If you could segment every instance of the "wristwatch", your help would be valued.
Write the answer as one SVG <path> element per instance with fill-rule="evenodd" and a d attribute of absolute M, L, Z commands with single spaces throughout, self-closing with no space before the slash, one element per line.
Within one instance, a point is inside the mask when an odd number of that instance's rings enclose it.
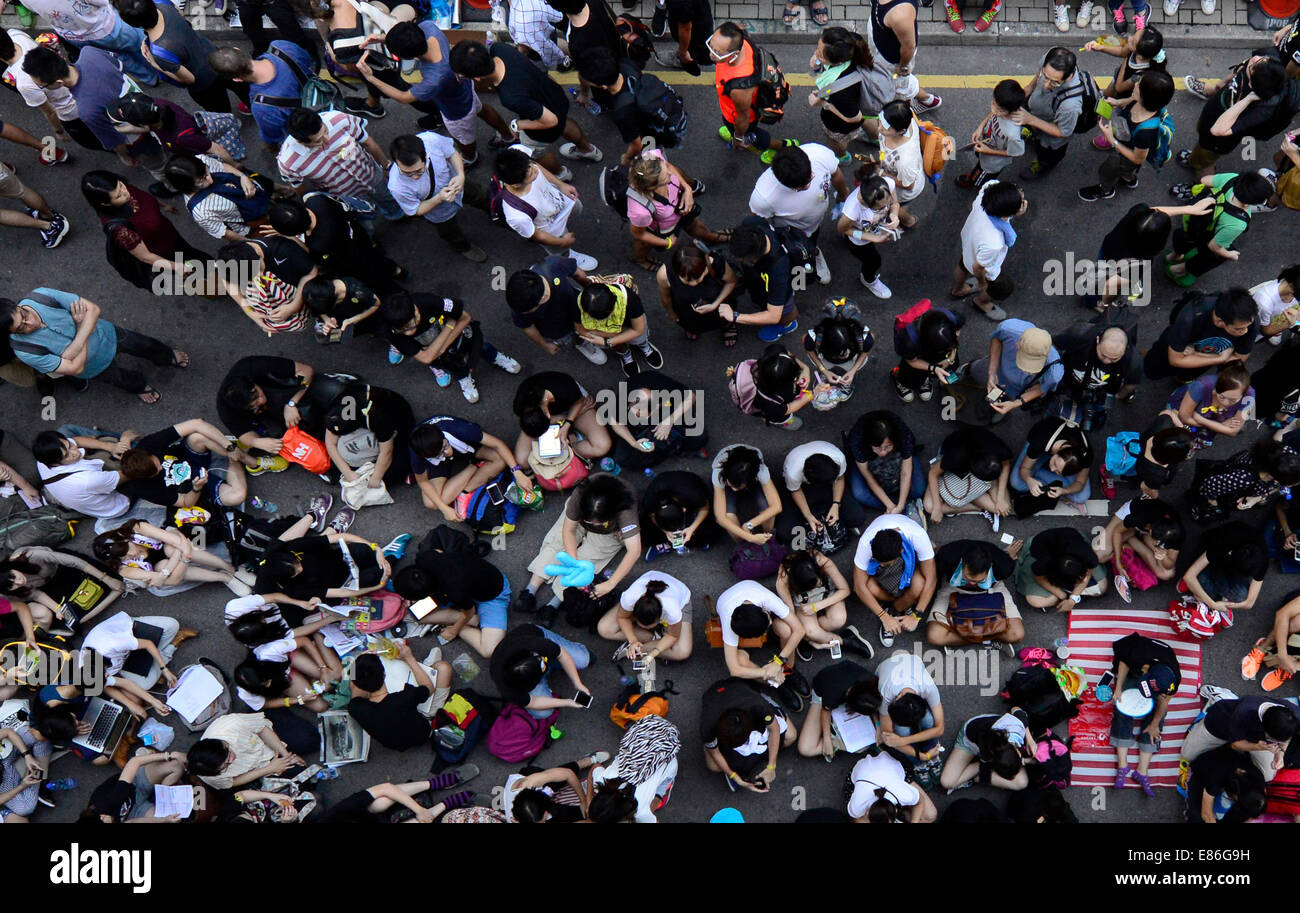
<path fill-rule="evenodd" d="M 1081 603 L 1082 599 L 1082 596 L 1078 594 L 1071 594 L 1070 598 L 1076 605 Z"/>

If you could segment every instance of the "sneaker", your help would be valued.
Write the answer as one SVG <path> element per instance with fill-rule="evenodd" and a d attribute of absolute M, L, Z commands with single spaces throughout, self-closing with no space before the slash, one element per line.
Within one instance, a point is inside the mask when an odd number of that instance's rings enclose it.
<path fill-rule="evenodd" d="M 814 650 L 811 644 L 806 640 L 801 640 L 796 648 L 796 655 L 799 660 L 805 662 L 811 662 L 814 657 Z"/>
<path fill-rule="evenodd" d="M 652 17 L 650 29 L 653 37 L 658 38 L 664 38 L 668 35 L 667 26 L 667 21 L 666 6 L 662 5 L 657 5 Z"/>
<path fill-rule="evenodd" d="M 1264 643 L 1264 638 L 1259 638 L 1248 653 L 1241 661 L 1241 676 L 1244 680 L 1252 681 L 1257 677 L 1265 657 L 1264 651 L 1259 647 Z"/>
<path fill-rule="evenodd" d="M 895 639 L 895 635 L 887 630 L 881 622 L 879 632 L 879 640 L 882 646 L 887 649 L 893 646 Z"/>
<path fill-rule="evenodd" d="M 1134 17 L 1134 27 L 1135 33 L 1139 33 L 1145 30 L 1147 21 L 1147 13 L 1136 13 Z"/>
<path fill-rule="evenodd" d="M 1122 7 L 1113 11 L 1113 28 L 1116 34 L 1123 36 L 1127 34 L 1128 26 L 1125 14 Z"/>
<path fill-rule="evenodd" d="M 942 99 L 937 93 L 930 93 L 930 98 L 928 102 L 921 102 L 916 98 L 911 99 L 911 106 L 914 112 L 919 113 L 923 113 L 931 111 L 938 108 L 942 103 Z"/>
<path fill-rule="evenodd" d="M 644 559 L 647 563 L 651 563 L 657 560 L 658 557 L 672 550 L 671 545 L 664 543 L 652 546 L 645 551 Z"/>
<path fill-rule="evenodd" d="M 445 371 L 435 366 L 430 365 L 430 370 L 434 377 L 437 385 L 442 388 L 448 387 L 451 382 L 451 376 Z"/>
<path fill-rule="evenodd" d="M 1069 8 L 1063 4 L 1056 4 L 1054 7 L 1054 23 L 1058 31 L 1066 33 L 1069 29 Z M 1087 5 L 1091 7 L 1090 1 Z"/>
<path fill-rule="evenodd" d="M 1095 5 L 1093 0 L 1085 0 L 1080 5 L 1076 15 L 1075 23 L 1078 28 L 1088 28 L 1091 22 L 1092 13 Z"/>
<path fill-rule="evenodd" d="M 1206 709 L 1213 704 L 1221 700 L 1227 700 L 1236 699 L 1237 695 L 1229 689 L 1209 684 L 1203 684 L 1198 690 L 1198 694 L 1203 702 L 1203 709 Z"/>
<path fill-rule="evenodd" d="M 819 248 L 816 252 L 815 263 L 815 272 L 820 284 L 827 285 L 831 283 L 832 277 L 831 271 L 822 251 Z"/>
<path fill-rule="evenodd" d="M 692 183 L 692 188 L 693 194 L 697 197 L 705 194 L 707 190 L 707 186 L 704 181 L 695 178 Z"/>
<path fill-rule="evenodd" d="M 425 130 L 440 131 L 445 129 L 445 124 L 443 119 L 440 114 L 433 113 L 425 115 L 417 119 L 417 125 Z"/>
<path fill-rule="evenodd" d="M 536 594 L 526 589 L 524 589 L 515 595 L 509 607 L 509 612 L 516 614 L 534 614 L 537 609 Z"/>
<path fill-rule="evenodd" d="M 1190 169 L 1192 168 L 1191 159 L 1192 151 L 1185 148 L 1178 151 L 1174 156 L 1174 160 L 1179 166 Z"/>
<path fill-rule="evenodd" d="M 855 625 L 849 624 L 835 632 L 842 638 L 842 648 L 858 653 L 868 659 L 874 658 L 875 652 L 874 647 Z"/>
<path fill-rule="evenodd" d="M 60 164 L 67 164 L 71 162 L 71 155 L 67 150 L 55 146 L 53 155 L 47 158 L 43 153 L 38 157 L 41 163 L 47 166 L 54 166 Z"/>
<path fill-rule="evenodd" d="M 802 418 L 796 415 L 791 415 L 785 421 L 772 426 L 785 431 L 797 431 L 801 429 L 804 423 Z"/>
<path fill-rule="evenodd" d="M 945 12 L 948 24 L 955 33 L 960 34 L 965 30 L 965 25 L 961 17 L 961 12 L 954 2 L 950 0 L 945 0 Z"/>
<path fill-rule="evenodd" d="M 797 714 L 803 711 L 805 704 L 804 698 L 795 691 L 788 680 L 775 689 L 776 696 L 779 703 L 791 714 Z"/>
<path fill-rule="evenodd" d="M 796 669 L 792 668 L 786 675 L 785 684 L 789 685 L 800 697 L 807 698 L 811 693 L 811 688 L 809 683 L 805 676 Z"/>
<path fill-rule="evenodd" d="M 1171 19 L 1177 15 L 1182 0 L 1164 0 L 1163 5 L 1163 12 L 1166 19 Z"/>
<path fill-rule="evenodd" d="M 981 33 L 987 30 L 999 14 L 1001 7 L 1000 3 L 984 11 L 977 19 L 974 24 L 974 28 L 976 32 Z"/>
<path fill-rule="evenodd" d="M 40 232 L 43 247 L 47 249 L 57 248 L 67 234 L 70 227 L 68 222 L 62 214 L 54 212 L 50 220 L 50 227 Z"/>
<path fill-rule="evenodd" d="M 404 556 L 408 545 L 413 536 L 408 533 L 402 533 L 395 537 L 381 549 L 383 555 L 396 561 L 400 561 Z"/>
<path fill-rule="evenodd" d="M 607 353 L 602 349 L 584 340 L 578 342 L 574 345 L 574 349 L 594 365 L 604 365 L 608 359 Z"/>
<path fill-rule="evenodd" d="M 660 370 L 663 366 L 663 358 L 661 352 L 652 343 L 648 342 L 642 347 L 638 347 L 638 351 L 646 365 L 654 370 Z"/>
<path fill-rule="evenodd" d="M 356 520 L 356 511 L 348 507 L 344 507 L 337 513 L 329 524 L 329 528 L 341 534 L 347 532 Z"/>
<path fill-rule="evenodd" d="M 1127 578 L 1119 575 L 1114 576 L 1114 583 L 1115 591 L 1126 604 L 1132 602 L 1131 586 Z"/>
<path fill-rule="evenodd" d="M 477 765 L 470 763 L 464 763 L 440 773 L 429 779 L 429 787 L 431 791 L 442 791 L 461 785 L 473 779 L 479 775 L 480 769 Z"/>
<path fill-rule="evenodd" d="M 327 493 L 323 493 L 312 496 L 307 513 L 314 519 L 312 529 L 317 532 L 322 531 L 325 527 L 327 515 L 333 504 L 333 496 Z"/>
<path fill-rule="evenodd" d="M 891 372 L 891 380 L 897 395 L 905 403 L 910 403 L 914 401 L 915 397 L 915 393 L 912 389 L 905 386 L 898 382 L 895 375 Z"/>
<path fill-rule="evenodd" d="M 771 343 L 776 341 L 798 329 L 798 323 L 797 319 L 783 325 L 777 324 L 763 327 L 757 334 L 760 341 Z"/>
<path fill-rule="evenodd" d="M 1139 178 L 1137 173 L 1135 172 L 1132 177 L 1120 177 L 1118 182 L 1121 187 L 1130 190 L 1137 189 L 1139 182 Z"/>
<path fill-rule="evenodd" d="M 919 397 L 922 402 L 927 402 L 931 401 L 934 395 L 937 381 L 932 375 L 927 375 L 923 381 L 919 393 Z"/>
<path fill-rule="evenodd" d="M 603 154 L 599 148 L 592 146 L 588 151 L 583 151 L 578 148 L 575 143 L 563 143 L 558 150 L 563 157 L 570 159 L 594 162 L 599 162 L 603 160 Z"/>
<path fill-rule="evenodd" d="M 479 401 L 479 394 L 472 375 L 467 375 L 459 380 L 459 384 L 462 394 L 466 401 L 472 404 Z"/>
<path fill-rule="evenodd" d="M 1040 162 L 1035 161 L 1027 167 L 1020 170 L 1019 176 L 1022 181 L 1032 181 L 1041 178 L 1047 171 L 1043 169 Z"/>
<path fill-rule="evenodd" d="M 589 273 L 595 270 L 598 266 L 598 260 L 594 257 L 573 250 L 569 250 L 569 257 L 576 260 L 579 268 L 585 272 Z"/>
<path fill-rule="evenodd" d="M 406 357 L 394 346 L 390 345 L 388 348 L 388 360 L 390 364 L 395 365 L 400 364 Z"/>
<path fill-rule="evenodd" d="M 998 533 L 1000 530 L 1001 517 L 1000 516 L 989 511 L 980 511 L 981 516 L 989 522 L 992 530 L 994 533 Z"/>
<path fill-rule="evenodd" d="M 259 475 L 267 472 L 274 473 L 283 472 L 289 468 L 289 462 L 283 457 L 277 455 L 273 456 L 263 456 L 256 458 L 256 463 L 245 466 L 245 472 L 251 475 Z"/>
<path fill-rule="evenodd" d="M 1081 188 L 1078 192 L 1078 198 L 1085 202 L 1095 202 L 1102 199 L 1109 199 L 1115 197 L 1115 192 L 1114 188 L 1107 190 L 1098 185 L 1092 185 L 1087 187 Z"/>
<path fill-rule="evenodd" d="M 879 276 L 869 281 L 860 276 L 860 283 L 872 294 L 876 297 L 882 299 L 889 299 L 892 295 L 892 290 L 880 280 Z"/>
<path fill-rule="evenodd" d="M 1193 190 L 1194 185 L 1190 182 L 1181 182 L 1175 184 L 1169 188 L 1169 195 L 1184 203 L 1190 203 L 1194 197 Z"/>
<path fill-rule="evenodd" d="M 564 182 L 571 182 L 574 178 L 573 171 L 566 166 L 562 166 L 560 171 L 556 172 L 556 178 Z"/>
<path fill-rule="evenodd" d="M 1216 0 L 1201 0 L 1201 6 L 1202 12 L 1206 15 L 1210 15 L 1214 13 L 1216 8 Z"/>
<path fill-rule="evenodd" d="M 1264 691 L 1269 692 L 1276 690 L 1278 688 L 1292 677 L 1292 673 L 1287 672 L 1279 667 L 1274 669 L 1267 674 L 1261 682 L 1261 686 Z"/>
<path fill-rule="evenodd" d="M 624 641 L 618 645 L 618 646 L 613 653 L 611 660 L 612 662 L 617 663 L 626 658 L 630 645 L 628 641 Z"/>
<path fill-rule="evenodd" d="M 516 359 L 503 353 L 498 351 L 493 360 L 494 365 L 506 373 L 516 375 L 521 372 L 521 365 Z"/>
<path fill-rule="evenodd" d="M 1184 81 L 1186 90 L 1199 98 L 1208 100 L 1209 96 L 1209 86 L 1205 81 L 1195 76 L 1189 75 L 1184 77 Z M 1182 150 L 1178 155 L 1179 164 L 1185 164 L 1185 157 L 1184 153 L 1190 155 L 1190 150 Z"/>
<path fill-rule="evenodd" d="M 719 127 L 718 132 L 719 137 L 725 142 L 729 143 L 733 142 L 733 134 L 729 125 L 725 124 Z"/>
<path fill-rule="evenodd" d="M 634 359 L 630 351 L 620 355 L 621 368 L 626 378 L 630 378 L 639 372 Z"/>

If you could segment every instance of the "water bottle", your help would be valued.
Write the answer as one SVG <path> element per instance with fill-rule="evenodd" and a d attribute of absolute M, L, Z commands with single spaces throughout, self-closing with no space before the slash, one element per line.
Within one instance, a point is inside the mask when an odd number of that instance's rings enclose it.
<path fill-rule="evenodd" d="M 643 471 L 646 478 L 648 480 L 655 478 L 656 474 L 654 470 L 650 467 L 646 467 Z"/>
<path fill-rule="evenodd" d="M 621 473 L 621 467 L 611 457 L 602 457 L 599 463 L 599 468 L 603 471 L 616 476 Z"/>
<path fill-rule="evenodd" d="M 74 778 L 65 778 L 54 780 L 46 781 L 42 784 L 47 791 L 63 791 L 75 789 L 79 782 Z"/>
<path fill-rule="evenodd" d="M 602 113 L 603 109 L 601 105 L 593 99 L 589 99 L 585 106 L 587 111 L 594 116 L 598 116 Z M 578 89 L 574 88 L 569 88 L 569 94 L 576 99 L 579 93 Z"/>
<path fill-rule="evenodd" d="M 276 513 L 278 510 L 278 505 L 274 502 L 268 501 L 257 496 L 252 496 L 249 501 L 249 505 L 256 510 L 262 510 L 268 513 Z"/>
<path fill-rule="evenodd" d="M 325 766 L 311 778 L 315 781 L 327 781 L 335 779 L 340 776 L 339 770 L 333 767 Z"/>
<path fill-rule="evenodd" d="M 454 670 L 464 682 L 472 682 L 480 673 L 480 669 L 469 654 L 463 653 L 455 658 L 451 664 Z"/>

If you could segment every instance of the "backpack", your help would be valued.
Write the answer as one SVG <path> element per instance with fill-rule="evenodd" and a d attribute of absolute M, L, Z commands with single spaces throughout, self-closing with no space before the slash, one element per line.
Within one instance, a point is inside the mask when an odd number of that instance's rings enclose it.
<path fill-rule="evenodd" d="M 622 729 L 627 729 L 630 724 L 648 716 L 666 717 L 669 709 L 668 693 L 677 693 L 669 680 L 662 689 L 638 694 L 636 684 L 628 685 L 612 707 L 609 714 L 611 721 Z"/>
<path fill-rule="evenodd" d="M 1129 477 L 1135 473 L 1138 458 L 1142 451 L 1139 433 L 1134 431 L 1123 431 L 1107 437 L 1104 468 L 1113 477 Z"/>
<path fill-rule="evenodd" d="M 152 290 L 154 274 L 153 266 L 134 256 L 115 242 L 112 233 L 115 228 L 121 226 L 131 227 L 128 219 L 108 219 L 103 226 L 105 237 L 105 254 L 108 262 L 123 280 L 142 290 Z"/>
<path fill-rule="evenodd" d="M 624 221 L 628 221 L 627 212 L 627 202 L 630 186 L 627 177 L 626 169 L 620 165 L 615 165 L 602 170 L 598 179 L 600 193 L 606 204 Z"/>
<path fill-rule="evenodd" d="M 1202 292 L 1195 290 L 1188 290 L 1175 300 L 1168 316 L 1168 321 L 1171 326 L 1176 322 L 1186 306 L 1201 307 L 1207 300 L 1211 302 L 1211 307 L 1217 300 L 1217 295 L 1208 296 Z"/>
<path fill-rule="evenodd" d="M 1001 593 L 975 594 L 953 592 L 953 605 L 945 608 L 948 629 L 970 643 L 983 643 L 1004 632 L 1008 624 L 1004 597 Z"/>
<path fill-rule="evenodd" d="M 731 571 L 738 580 L 757 580 L 773 576 L 777 573 L 782 562 L 788 553 L 787 548 L 773 539 L 761 545 L 750 543 L 741 543 L 736 546 L 729 560 Z"/>
<path fill-rule="evenodd" d="M 544 719 L 535 718 L 525 709 L 515 704 L 505 703 L 487 731 L 486 742 L 489 752 L 498 759 L 512 764 L 534 759 L 549 743 L 551 725 L 558 717 L 558 711 L 554 711 Z"/>
<path fill-rule="evenodd" d="M 624 74 L 637 109 L 642 116 L 649 131 L 663 148 L 674 148 L 680 145 L 684 139 L 689 120 L 683 101 L 678 93 L 652 73 L 642 73 L 638 75 Z"/>
<path fill-rule="evenodd" d="M 790 99 L 790 87 L 776 58 L 773 54 L 753 42 L 746 32 L 742 43 L 748 43 L 753 50 L 754 71 L 747 76 L 730 79 L 723 83 L 723 91 L 727 93 L 748 88 L 757 88 L 752 110 L 758 121 L 765 124 L 777 124 L 784 115 L 784 104 Z"/>
<path fill-rule="evenodd" d="M 1097 126 L 1099 118 L 1096 110 L 1101 94 L 1096 82 L 1089 72 L 1081 69 L 1077 69 L 1081 85 L 1053 97 L 1051 105 L 1053 115 L 1065 100 L 1082 97 L 1082 106 L 1075 125 L 1074 134 L 1078 135 L 1087 133 Z"/>
<path fill-rule="evenodd" d="M 504 493 L 510 482 L 510 472 L 506 469 L 495 479 L 463 497 L 465 520 L 476 535 L 491 537 L 512 533 L 521 508 L 505 498 Z"/>
<path fill-rule="evenodd" d="M 298 98 L 284 98 L 262 95 L 253 96 L 253 101 L 274 107 L 291 108 L 303 107 L 316 112 L 333 111 L 345 111 L 345 97 L 339 84 L 308 73 L 294 60 L 280 49 L 275 47 L 270 47 L 268 53 L 284 63 L 290 68 L 300 85 L 300 94 Z"/>
<path fill-rule="evenodd" d="M 738 363 L 729 370 L 728 388 L 733 402 L 743 414 L 752 415 L 760 414 L 754 406 L 754 400 L 757 395 L 755 376 L 757 365 L 757 359 L 751 358 Z"/>
<path fill-rule="evenodd" d="M 1029 728 L 1033 731 L 1048 729 L 1078 715 L 1081 701 L 1077 698 L 1067 699 L 1052 669 L 1038 664 L 1023 665 L 1012 674 L 1000 696 L 1008 705 L 1021 707 L 1029 716 Z"/>
<path fill-rule="evenodd" d="M 621 41 L 622 55 L 635 62 L 640 66 L 651 57 L 658 57 L 653 44 L 651 29 L 638 17 L 628 13 L 621 13 L 614 17 L 614 24 Z"/>
<path fill-rule="evenodd" d="M 1158 114 L 1134 127 L 1134 135 L 1138 130 L 1147 129 L 1154 129 L 1157 134 L 1157 145 L 1149 154 L 1146 161 L 1158 170 L 1166 164 L 1172 155 L 1172 145 L 1175 129 L 1173 118 L 1166 109 L 1162 109 Z"/>
<path fill-rule="evenodd" d="M 919 319 L 933 307 L 930 299 L 922 299 L 903 312 L 895 316 L 893 326 L 893 336 L 895 353 L 902 357 L 909 352 L 915 351 L 919 343 Z"/>
<path fill-rule="evenodd" d="M 73 531 L 68 519 L 69 514 L 57 506 L 47 505 L 30 510 L 19 496 L 14 496 L 0 500 L 0 549 L 7 555 L 19 548 L 27 546 L 42 546 L 53 547 L 72 537 Z"/>
<path fill-rule="evenodd" d="M 278 537 L 295 523 L 291 518 L 263 518 L 235 509 L 227 509 L 218 520 L 218 532 L 226 546 L 232 563 L 237 567 L 244 564 L 255 564 L 278 541 Z"/>
<path fill-rule="evenodd" d="M 1188 635 L 1197 640 L 1207 640 L 1214 636 L 1219 630 L 1231 627 L 1235 621 L 1231 610 L 1223 613 L 1204 605 L 1188 594 L 1169 602 L 1170 624 L 1176 635 Z"/>
<path fill-rule="evenodd" d="M 1266 794 L 1267 800 L 1266 811 L 1273 814 L 1293 815 L 1300 814 L 1300 769 L 1285 768 L 1276 772 L 1274 777 L 1266 786 Z"/>
<path fill-rule="evenodd" d="M 948 134 L 941 128 L 932 122 L 917 119 L 916 123 L 921 134 L 920 138 L 925 176 L 937 194 L 944 166 L 954 156 L 954 144 Z"/>
<path fill-rule="evenodd" d="M 1037 763 L 1026 766 L 1031 788 L 1040 789 L 1056 788 L 1061 789 L 1069 787 L 1071 783 L 1072 761 L 1070 753 L 1070 740 L 1063 740 L 1050 729 L 1035 737 L 1036 747 L 1034 757 Z"/>
<path fill-rule="evenodd" d="M 436 712 L 433 721 L 433 744 L 437 759 L 435 766 L 458 764 L 467 757 L 496 719 L 497 712 L 492 700 L 468 688 L 458 688 Z"/>
<path fill-rule="evenodd" d="M 497 176 L 493 175 L 489 180 L 489 214 L 492 221 L 505 226 L 509 224 L 505 221 L 504 209 L 507 205 L 523 213 L 530 219 L 534 219 L 538 213 L 535 207 L 523 200 L 507 189 Z"/>
<path fill-rule="evenodd" d="M 586 587 L 568 587 L 564 589 L 560 608 L 567 623 L 577 629 L 585 629 L 590 633 L 595 634 L 597 625 L 600 619 L 614 604 L 615 596 L 611 593 L 599 598 L 593 597 Z"/>
<path fill-rule="evenodd" d="M 1192 205 L 1203 199 L 1212 198 L 1216 204 L 1208 214 L 1185 217 L 1187 234 L 1199 244 L 1207 241 L 1212 236 L 1222 215 L 1230 215 L 1246 223 L 1248 229 L 1251 218 L 1250 212 L 1229 202 L 1236 182 L 1235 177 L 1225 182 L 1218 190 L 1206 184 L 1198 183 L 1192 187 L 1193 196 Z"/>
<path fill-rule="evenodd" d="M 474 542 L 463 531 L 441 524 L 428 532 L 418 545 L 416 551 L 417 555 L 429 552 L 441 554 L 455 554 L 465 552 L 473 552 L 484 558 L 490 550 L 490 544 L 481 542 Z"/>
<path fill-rule="evenodd" d="M 815 272 L 815 262 L 818 250 L 816 243 L 806 234 L 799 229 L 791 226 L 773 226 L 774 231 L 790 259 L 792 271 L 799 270 L 806 272 Z"/>

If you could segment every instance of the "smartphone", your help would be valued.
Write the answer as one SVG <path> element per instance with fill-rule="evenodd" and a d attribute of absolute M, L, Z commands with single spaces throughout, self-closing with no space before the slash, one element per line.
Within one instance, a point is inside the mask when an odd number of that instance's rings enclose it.
<path fill-rule="evenodd" d="M 649 660 L 643 656 L 638 656 L 633 659 L 632 664 L 632 668 L 634 672 L 642 672 L 646 670 L 649 664 Z"/>
<path fill-rule="evenodd" d="M 987 395 L 987 401 L 990 403 L 996 403 L 1002 400 L 1005 394 L 1005 392 L 1000 388 L 994 387 Z"/>
<path fill-rule="evenodd" d="M 1114 111 L 1112 104 L 1103 99 L 1099 99 L 1096 105 L 1096 112 L 1100 119 L 1109 120 L 1113 117 Z"/>
<path fill-rule="evenodd" d="M 830 657 L 834 660 L 838 660 L 842 658 L 842 648 L 840 642 L 836 641 L 830 645 Z"/>
<path fill-rule="evenodd" d="M 1113 672 L 1108 670 L 1102 674 L 1097 684 L 1097 688 L 1108 687 L 1112 687 L 1115 681 L 1115 676 Z"/>
<path fill-rule="evenodd" d="M 560 425 L 552 425 L 538 438 L 538 457 L 545 459 L 552 459 L 560 457 L 563 451 L 563 443 L 560 436 Z"/>
<path fill-rule="evenodd" d="M 593 694 L 586 692 L 579 692 L 575 694 L 574 700 L 581 708 L 585 709 L 591 706 L 593 699 Z"/>

